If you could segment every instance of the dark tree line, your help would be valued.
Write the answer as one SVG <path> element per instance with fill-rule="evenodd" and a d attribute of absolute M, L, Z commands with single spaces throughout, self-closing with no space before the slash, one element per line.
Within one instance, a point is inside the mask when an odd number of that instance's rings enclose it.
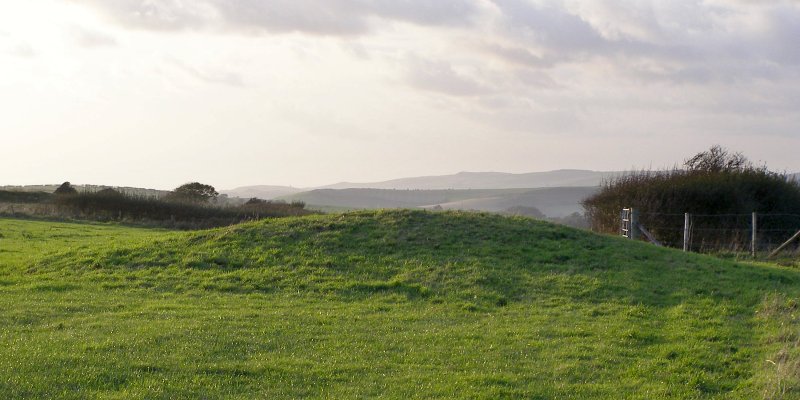
<path fill-rule="evenodd" d="M 0 201 L 15 203 L 35 204 L 40 213 L 48 216 L 109 221 L 113 220 L 149 224 L 180 228 L 204 228 L 228 225 L 246 220 L 309 214 L 302 202 L 287 203 L 278 201 L 252 200 L 240 206 L 217 206 L 211 202 L 219 195 L 213 186 L 196 182 L 188 183 L 180 186 L 162 198 L 152 196 L 132 195 L 109 188 L 94 192 L 76 190 L 69 182 L 65 182 L 52 193 L 33 193 L 0 191 Z"/>

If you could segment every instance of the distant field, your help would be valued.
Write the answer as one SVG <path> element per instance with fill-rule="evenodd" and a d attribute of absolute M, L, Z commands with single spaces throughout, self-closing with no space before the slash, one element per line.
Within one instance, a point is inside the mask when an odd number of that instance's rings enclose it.
<path fill-rule="evenodd" d="M 796 269 L 740 264 L 592 234 L 527 219 L 457 212 L 379 211 L 276 219 L 204 231 L 170 232 L 97 224 L 73 224 L 0 219 L 0 398 L 385 398 L 684 399 L 800 398 L 797 307 L 800 273 Z"/>
<path fill-rule="evenodd" d="M 326 210 L 357 209 L 402 208 L 432 207 L 438 205 L 445 209 L 475 210 L 497 212 L 516 206 L 535 207 L 550 217 L 562 217 L 575 212 L 583 212 L 581 201 L 595 193 L 598 187 L 547 187 L 549 188 L 489 189 L 426 190 L 351 189 L 318 189 L 282 197 L 286 200 L 299 200 L 308 204 L 309 208 Z"/>

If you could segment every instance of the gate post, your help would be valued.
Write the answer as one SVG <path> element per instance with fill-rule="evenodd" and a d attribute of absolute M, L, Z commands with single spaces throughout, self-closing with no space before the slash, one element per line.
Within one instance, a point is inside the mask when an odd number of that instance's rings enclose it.
<path fill-rule="evenodd" d="M 683 251 L 688 253 L 689 249 L 690 224 L 691 215 L 689 213 L 685 213 L 684 223 L 683 238 Z"/>
<path fill-rule="evenodd" d="M 757 246 L 757 213 L 753 211 L 752 216 L 752 221 L 751 228 L 752 232 L 751 243 L 751 253 L 753 258 L 757 257 L 756 256 Z"/>

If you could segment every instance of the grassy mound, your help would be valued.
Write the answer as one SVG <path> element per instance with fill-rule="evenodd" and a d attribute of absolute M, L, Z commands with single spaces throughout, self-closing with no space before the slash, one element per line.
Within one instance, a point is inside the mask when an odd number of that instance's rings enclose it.
<path fill-rule="evenodd" d="M 531 220 L 470 213 L 432 213 L 413 211 L 379 211 L 261 221 L 199 232 L 121 231 L 73 246 L 39 231 L 39 242 L 54 243 L 48 252 L 32 261 L 17 254 L 0 278 L 0 393 L 5 397 L 119 397 L 296 398 L 300 397 L 593 398 L 748 398 L 797 396 L 797 350 L 792 344 L 798 333 L 794 313 L 800 278 L 797 271 L 768 266 L 743 265 L 588 233 Z M 0 242 L 23 243 L 25 226 L 18 226 Z M 1 261 L 14 253 L 0 249 Z M 0 233 L 9 222 L 0 220 Z"/>

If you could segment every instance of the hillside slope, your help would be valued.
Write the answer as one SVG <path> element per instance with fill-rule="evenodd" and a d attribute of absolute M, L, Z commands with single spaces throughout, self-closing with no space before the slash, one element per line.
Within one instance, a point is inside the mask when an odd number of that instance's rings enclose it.
<path fill-rule="evenodd" d="M 7 267 L 0 283 L 0 397 L 87 397 L 359 398 L 363 397 L 492 398 L 606 398 L 610 399 L 759 398 L 779 389 L 797 395 L 797 378 L 782 373 L 797 361 L 792 337 L 779 331 L 798 327 L 790 315 L 796 307 L 800 274 L 795 270 L 738 264 L 564 228 L 528 219 L 458 212 L 379 211 L 278 219 L 190 233 L 154 232 L 151 237 L 96 246 L 63 244 L 57 252 L 37 257 L 38 261 Z M 23 244 L 31 234 L 6 228 L 0 219 L 0 230 L 7 233 L 0 245 Z M 63 229 L 36 233 L 38 241 L 62 240 L 67 231 Z M 25 247 L 0 247 L 0 261 Z"/>
<path fill-rule="evenodd" d="M 389 208 L 412 208 L 426 205 L 444 203 L 480 198 L 500 197 L 513 194 L 525 193 L 531 189 L 503 189 L 447 190 L 400 190 L 378 189 L 318 189 L 283 197 L 284 200 L 300 200 L 308 204 L 328 206 L 366 209 Z"/>
<path fill-rule="evenodd" d="M 549 217 L 563 217 L 576 212 L 582 212 L 583 208 L 581 202 L 598 191 L 598 187 L 557 187 L 553 188 L 543 188 L 533 189 L 520 193 L 509 193 L 495 197 L 469 199 L 437 204 L 445 210 L 476 210 L 494 212 L 501 212 L 517 206 L 534 207 Z"/>
<path fill-rule="evenodd" d="M 312 206 L 338 207 L 356 209 L 433 207 L 438 205 L 446 209 L 475 210 L 497 212 L 516 206 L 534 207 L 551 217 L 559 217 L 582 211 L 581 201 L 597 191 L 597 187 L 554 187 L 546 188 L 451 190 L 397 190 L 375 189 L 318 189 L 281 198 L 287 200 L 298 200 Z"/>

